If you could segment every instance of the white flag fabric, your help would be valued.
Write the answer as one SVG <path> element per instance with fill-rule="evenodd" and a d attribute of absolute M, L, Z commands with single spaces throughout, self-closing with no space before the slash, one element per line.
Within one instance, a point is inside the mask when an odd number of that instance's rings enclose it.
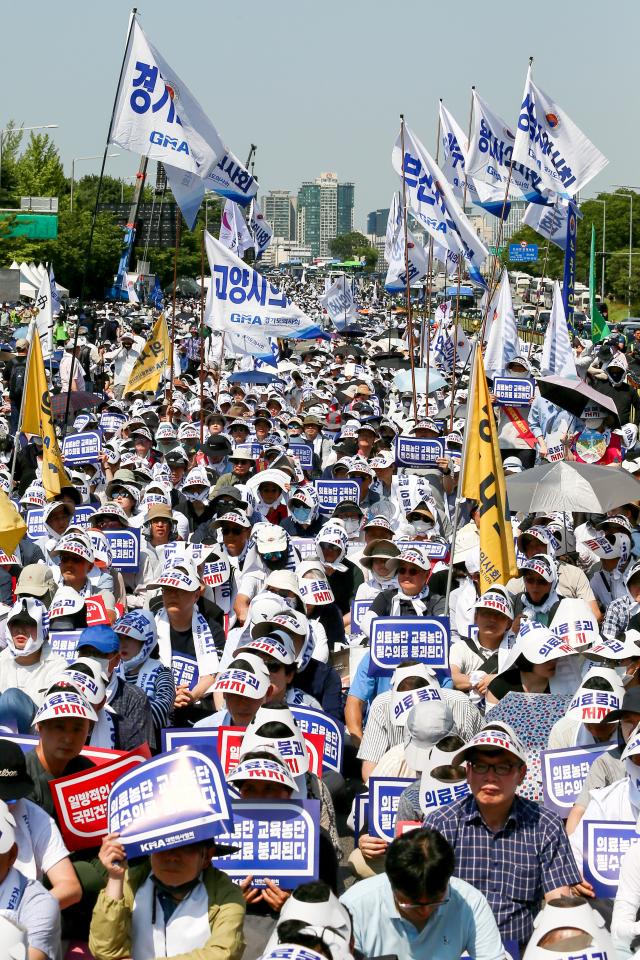
<path fill-rule="evenodd" d="M 484 354 L 484 365 L 487 376 L 491 378 L 504 375 L 508 363 L 520 354 L 520 346 L 507 269 L 502 274 L 499 285 L 489 310 L 490 326 L 486 348 Z"/>
<path fill-rule="evenodd" d="M 559 281 L 555 281 L 552 307 L 549 322 L 545 333 L 540 368 L 543 376 L 560 376 L 578 379 L 574 356 L 567 324 Z"/>
<path fill-rule="evenodd" d="M 440 106 L 440 138 L 443 159 L 442 166 L 443 173 L 452 187 L 456 197 L 462 204 L 465 200 L 465 158 L 468 152 L 468 140 L 456 120 L 441 101 Z M 500 217 L 505 206 L 504 217 L 508 216 L 510 204 L 504 205 L 504 189 L 474 179 L 471 175 L 466 174 L 466 203 L 474 203 L 496 216 Z"/>
<path fill-rule="evenodd" d="M 473 90 L 473 119 L 472 130 L 466 162 L 467 174 L 473 176 L 476 182 L 482 181 L 498 189 L 504 195 L 511 167 L 511 179 L 509 187 L 509 197 L 545 204 L 547 201 L 541 176 L 524 165 L 516 163 L 512 166 L 512 158 L 516 136 L 502 118 L 495 114 L 477 92 Z"/>
<path fill-rule="evenodd" d="M 53 265 L 50 265 L 49 270 L 51 293 L 51 302 L 52 314 L 55 318 L 59 314 L 61 307 L 60 298 L 55 280 Z"/>
<path fill-rule="evenodd" d="M 513 152 L 514 161 L 534 170 L 539 177 L 542 186 L 566 198 L 572 197 L 604 169 L 608 161 L 562 109 L 545 93 L 533 83 L 531 67 L 527 74 Z"/>
<path fill-rule="evenodd" d="M 139 304 L 139 298 L 135 289 L 134 281 L 125 274 L 122 281 L 122 289 L 127 292 L 129 302 L 135 304 Z"/>
<path fill-rule="evenodd" d="M 224 154 L 213 169 L 205 179 L 205 189 L 213 191 L 226 199 L 230 199 L 242 206 L 248 206 L 257 193 L 258 189 L 257 181 L 248 170 L 229 149 L 225 147 Z"/>
<path fill-rule="evenodd" d="M 277 367 L 278 351 L 277 345 L 273 339 L 258 334 L 240 333 L 233 332 L 228 339 L 229 353 L 237 358 L 250 357 L 256 362 L 255 368 L 259 368 L 257 364 L 268 365 Z"/>
<path fill-rule="evenodd" d="M 408 229 L 407 232 L 407 256 L 405 260 L 404 227 L 404 219 L 402 203 L 397 192 L 393 196 L 388 218 L 386 234 L 384 255 L 388 265 L 388 269 L 385 281 L 385 290 L 392 292 L 406 289 L 407 283 L 406 259 L 408 260 L 410 284 L 416 282 L 426 276 L 428 268 L 428 259 L 425 250 Z"/>
<path fill-rule="evenodd" d="M 205 183 L 198 175 L 186 170 L 165 163 L 164 167 L 166 172 L 168 184 L 190 230 L 194 229 L 196 219 L 205 195 Z"/>
<path fill-rule="evenodd" d="M 316 324 L 296 305 L 287 299 L 286 294 L 238 257 L 206 231 L 205 245 L 212 278 L 206 308 L 206 321 L 212 329 L 263 335 L 269 337 L 308 339 L 320 337 L 326 339 L 323 330 Z"/>
<path fill-rule="evenodd" d="M 219 239 L 221 243 L 241 258 L 247 250 L 254 246 L 254 242 L 243 216 L 237 204 L 231 200 L 226 200 L 222 215 Z"/>
<path fill-rule="evenodd" d="M 273 230 L 271 226 L 264 217 L 257 195 L 251 203 L 250 214 L 248 220 L 249 231 L 253 236 L 253 242 L 256 258 L 257 259 L 261 256 L 270 244 L 273 234 Z"/>
<path fill-rule="evenodd" d="M 355 322 L 358 318 L 357 309 L 354 299 L 350 281 L 348 282 L 343 274 L 333 284 L 318 300 L 320 306 L 326 309 L 332 322 L 339 332 L 351 323 Z"/>
<path fill-rule="evenodd" d="M 528 204 L 523 220 L 524 224 L 528 225 L 543 237 L 556 245 L 562 250 L 566 249 L 568 222 L 567 204 L 557 197 L 555 204 L 546 207 L 535 204 Z"/>
<path fill-rule="evenodd" d="M 35 320 L 35 325 L 40 341 L 42 350 L 43 358 L 47 358 L 51 355 L 53 348 L 53 316 L 51 286 L 51 282 L 49 274 L 46 270 L 43 274 L 36 300 L 35 305 L 38 309 L 38 313 Z"/>
<path fill-rule="evenodd" d="M 217 131 L 187 87 L 145 36 L 135 16 L 125 57 L 125 65 L 118 94 L 109 142 L 153 160 L 164 162 L 204 177 L 210 173 L 225 153 L 225 148 Z"/>
<path fill-rule="evenodd" d="M 424 146 L 414 135 L 409 128 L 405 127 L 403 158 L 401 137 L 399 133 L 392 154 L 393 168 L 405 182 L 411 210 L 414 216 L 437 241 L 453 253 L 462 254 L 466 268 L 472 281 L 484 287 L 486 283 L 480 272 L 480 267 L 489 253 L 464 213 L 444 175 Z"/>

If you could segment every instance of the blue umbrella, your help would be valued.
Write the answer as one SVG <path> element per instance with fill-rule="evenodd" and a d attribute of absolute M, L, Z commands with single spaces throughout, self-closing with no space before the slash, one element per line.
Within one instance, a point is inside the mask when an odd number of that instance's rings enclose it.
<path fill-rule="evenodd" d="M 276 375 L 268 373 L 264 371 L 241 371 L 230 375 L 228 379 L 228 383 L 240 383 L 267 384 L 271 383 L 275 380 L 279 379 Z"/>
<path fill-rule="evenodd" d="M 412 379 L 410 370 L 404 370 L 399 372 L 394 376 L 393 385 L 401 392 L 412 392 Z M 429 367 L 429 394 L 443 387 L 447 382 L 438 371 Z M 426 368 L 415 368 L 416 391 L 423 394 L 426 390 Z"/>

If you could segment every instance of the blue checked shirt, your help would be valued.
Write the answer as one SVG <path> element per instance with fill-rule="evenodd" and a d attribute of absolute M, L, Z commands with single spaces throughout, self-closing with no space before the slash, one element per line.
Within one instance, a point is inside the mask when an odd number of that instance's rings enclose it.
<path fill-rule="evenodd" d="M 560 887 L 579 883 L 581 879 L 561 818 L 531 801 L 516 796 L 506 825 L 495 834 L 484 823 L 473 796 L 469 796 L 429 815 L 423 824 L 439 831 L 453 846 L 456 859 L 455 875 L 474 886 L 486 897 L 493 911 L 503 940 L 517 940 L 520 944 L 528 942 L 533 929 L 533 922 L 545 894 Z"/>

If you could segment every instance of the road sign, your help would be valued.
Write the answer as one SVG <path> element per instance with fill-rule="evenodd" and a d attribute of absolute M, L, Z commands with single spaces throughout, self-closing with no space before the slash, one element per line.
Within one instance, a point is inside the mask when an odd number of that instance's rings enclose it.
<path fill-rule="evenodd" d="M 534 262 L 538 260 L 538 244 L 523 242 L 517 243 L 513 243 L 509 245 L 509 260 L 512 262 Z"/>

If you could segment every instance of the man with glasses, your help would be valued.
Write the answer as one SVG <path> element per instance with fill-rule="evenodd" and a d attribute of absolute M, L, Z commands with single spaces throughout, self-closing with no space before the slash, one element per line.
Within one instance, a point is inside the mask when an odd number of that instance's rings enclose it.
<path fill-rule="evenodd" d="M 454 849 L 456 860 L 456 875 L 474 886 L 486 896 L 497 922 L 503 940 L 516 940 L 523 949 L 532 934 L 534 920 L 542 901 L 569 894 L 572 886 L 581 880 L 562 822 L 558 816 L 536 803 L 517 796 L 516 791 L 526 775 L 526 754 L 523 746 L 507 724 L 489 724 L 452 758 L 452 765 L 457 766 L 465 762 L 471 795 L 438 810 L 425 818 L 425 825 L 441 832 Z"/>
<path fill-rule="evenodd" d="M 220 530 L 224 547 L 232 567 L 236 569 L 240 568 L 246 555 L 248 542 L 251 531 L 251 524 L 246 514 L 239 510 L 230 510 L 218 519 L 211 522 L 211 527 Z"/>
<path fill-rule="evenodd" d="M 439 960 L 457 960 L 465 951 L 476 960 L 502 960 L 504 952 L 497 926 L 488 903 L 483 895 L 466 882 L 453 876 L 455 861 L 451 844 L 436 829 L 411 830 L 396 838 L 388 848 L 384 873 L 355 884 L 340 898 L 352 917 L 354 945 L 366 957 L 394 955 L 401 959 L 435 957 Z"/>

